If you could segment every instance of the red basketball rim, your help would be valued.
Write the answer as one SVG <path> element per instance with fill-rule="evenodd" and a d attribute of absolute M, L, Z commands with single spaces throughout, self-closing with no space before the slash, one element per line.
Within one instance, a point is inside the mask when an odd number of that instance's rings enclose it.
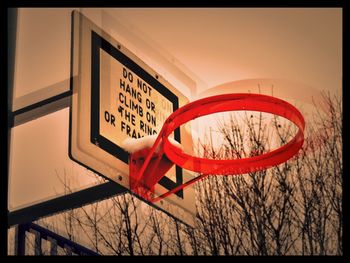
<path fill-rule="evenodd" d="M 195 172 L 208 175 L 232 175 L 258 171 L 263 170 L 282 163 L 294 156 L 302 147 L 304 140 L 305 121 L 301 113 L 292 105 L 280 99 L 266 95 L 256 94 L 236 93 L 238 94 L 227 94 L 209 97 L 192 102 L 182 107 L 169 116 L 163 127 L 164 132 L 162 137 L 164 154 L 175 164 L 185 169 Z M 286 144 L 279 148 L 261 155 L 242 159 L 216 160 L 197 157 L 192 156 L 185 153 L 180 149 L 169 142 L 168 137 L 172 132 L 183 124 L 199 117 L 215 113 L 229 111 L 256 111 L 274 114 L 286 118 L 295 124 L 299 129 L 294 138 Z"/>

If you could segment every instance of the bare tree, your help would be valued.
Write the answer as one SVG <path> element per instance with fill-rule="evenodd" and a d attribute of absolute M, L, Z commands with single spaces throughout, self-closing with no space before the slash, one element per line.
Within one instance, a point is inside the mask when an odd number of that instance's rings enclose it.
<path fill-rule="evenodd" d="M 317 105 L 317 114 L 314 118 L 313 124 L 309 126 L 309 137 L 305 144 L 302 154 L 298 157 L 297 168 L 298 187 L 299 193 L 297 203 L 300 207 L 298 213 L 302 239 L 302 254 L 317 254 L 321 255 L 330 254 L 342 254 L 342 176 L 343 172 L 342 167 L 342 105 L 340 100 L 327 94 L 323 94 L 323 105 Z"/>
<path fill-rule="evenodd" d="M 62 222 L 45 220 L 46 225 L 54 229 L 63 222 L 65 235 L 72 240 L 86 244 L 100 254 L 128 255 L 308 255 L 339 255 L 343 254 L 342 235 L 343 231 L 342 192 L 342 109 L 341 100 L 324 93 L 322 105 L 315 105 L 319 109 L 312 122 L 307 122 L 306 140 L 303 148 L 298 155 L 284 163 L 266 170 L 242 175 L 224 176 L 211 175 L 196 184 L 196 228 L 191 228 L 169 217 L 164 213 L 144 204 L 140 200 L 129 194 L 118 196 L 60 214 Z M 271 118 L 263 114 L 247 112 L 243 115 L 234 115 L 218 123 L 218 130 L 212 130 L 204 140 L 199 142 L 198 153 L 207 158 L 218 159 L 239 159 L 259 155 L 285 144 L 295 135 L 296 126 L 278 117 Z M 213 132 L 224 138 L 220 145 L 214 145 L 212 137 Z M 69 192 L 69 181 L 61 180 Z"/>
<path fill-rule="evenodd" d="M 206 240 L 206 247 L 210 249 L 210 254 L 222 254 L 275 255 L 298 254 L 309 255 L 342 254 L 342 156 L 341 152 L 342 142 L 341 133 L 342 113 L 340 100 L 329 95 L 323 95 L 324 103 L 323 110 L 320 110 L 312 123 L 307 123 L 307 139 L 301 153 L 285 163 L 268 170 L 231 177 L 210 177 L 199 184 L 197 189 L 200 202 L 198 209 L 198 226 L 203 234 L 197 236 Z M 201 143 L 203 157 L 217 159 L 242 158 L 261 154 L 270 150 L 273 140 L 282 145 L 289 141 L 295 133 L 291 124 L 282 124 L 280 120 L 275 117 L 272 123 L 264 122 L 262 116 L 246 115 L 244 120 L 247 130 L 242 129 L 242 122 L 232 117 L 229 122 L 224 123 L 219 131 L 224 137 L 224 143 L 215 149 L 212 144 L 210 139 Z M 192 241 L 191 244 L 198 244 L 200 241 Z M 320 105 L 315 106 L 320 109 Z"/>

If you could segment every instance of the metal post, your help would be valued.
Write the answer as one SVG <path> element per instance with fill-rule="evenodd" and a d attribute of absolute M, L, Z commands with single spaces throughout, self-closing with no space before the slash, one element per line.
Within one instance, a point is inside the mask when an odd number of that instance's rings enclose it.
<path fill-rule="evenodd" d="M 10 152 L 11 140 L 11 126 L 9 122 L 12 110 L 13 90 L 14 77 L 15 67 L 15 55 L 16 45 L 17 23 L 17 8 L 9 8 L 4 12 L 7 12 L 7 50 L 5 50 L 5 55 L 7 52 L 7 87 L 3 87 L 4 90 L 7 89 L 7 113 L 1 114 L 7 121 L 7 150 L 3 146 L 3 155 L 7 154 L 6 164 L 7 166 L 7 175 L 4 174 L 3 180 L 0 188 L 2 193 L 7 197 L 8 195 L 9 169 Z M 24 246 L 25 240 L 19 239 L 15 241 L 15 253 L 17 254 L 18 252 L 24 254 L 25 250 Z M 7 216 L 8 212 L 7 198 L 6 197 L 4 213 L 5 214 L 1 213 L 2 215 Z M 25 238 L 25 233 L 23 233 L 16 228 L 16 237 L 18 233 Z M 6 254 L 6 246 L 1 245 L 1 250 L 2 248 Z M 7 236 L 5 228 L 2 233 Z M 18 248 L 18 241 L 21 244 Z"/>
<path fill-rule="evenodd" d="M 50 255 L 57 255 L 57 240 L 50 237 L 47 238 L 47 239 L 50 243 Z"/>
<path fill-rule="evenodd" d="M 64 247 L 64 249 L 66 253 L 66 255 L 71 256 L 72 254 L 72 250 L 70 246 L 65 244 Z"/>
<path fill-rule="evenodd" d="M 21 225 L 17 225 L 15 231 L 15 242 L 14 254 L 17 255 L 25 255 L 25 242 L 26 236 L 25 231 L 26 233 L 26 228 L 25 224 L 19 224 Z"/>
<path fill-rule="evenodd" d="M 34 255 L 42 255 L 41 237 L 41 236 L 40 232 L 30 229 L 32 230 L 29 231 L 35 235 L 34 251 Z"/>

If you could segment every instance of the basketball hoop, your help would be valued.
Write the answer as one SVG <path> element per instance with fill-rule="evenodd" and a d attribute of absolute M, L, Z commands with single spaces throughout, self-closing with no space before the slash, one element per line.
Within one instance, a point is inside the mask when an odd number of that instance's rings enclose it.
<path fill-rule="evenodd" d="M 256 94 L 238 93 L 236 94 L 226 94 L 209 97 L 192 102 L 180 108 L 171 114 L 165 122 L 156 140 L 151 148 L 142 150 L 130 155 L 130 188 L 148 201 L 152 202 L 156 202 L 210 175 L 235 175 L 263 170 L 282 163 L 286 161 L 298 153 L 304 142 L 304 134 L 305 122 L 301 113 L 292 105 L 280 99 L 266 95 Z M 197 157 L 186 154 L 180 149 L 171 143 L 168 138 L 170 134 L 184 123 L 202 116 L 225 111 L 256 111 L 274 114 L 286 118 L 295 124 L 299 130 L 293 139 L 286 144 L 279 148 L 261 155 L 242 159 L 216 160 Z M 154 197 L 154 187 L 165 174 L 174 164 L 191 171 L 199 173 L 199 176 L 163 194 L 158 197 Z"/>

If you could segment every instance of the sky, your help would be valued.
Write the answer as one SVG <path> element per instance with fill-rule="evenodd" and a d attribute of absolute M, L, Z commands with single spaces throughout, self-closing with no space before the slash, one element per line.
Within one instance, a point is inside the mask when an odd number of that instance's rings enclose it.
<path fill-rule="evenodd" d="M 338 8 L 196 8 L 189 9 L 183 8 L 156 9 L 109 9 L 105 11 L 124 23 L 129 25 L 134 31 L 147 35 L 181 62 L 197 76 L 205 82 L 208 89 L 227 82 L 245 79 L 260 78 L 271 78 L 286 79 L 304 84 L 320 90 L 326 89 L 331 90 L 341 89 L 342 73 L 342 10 Z"/>

